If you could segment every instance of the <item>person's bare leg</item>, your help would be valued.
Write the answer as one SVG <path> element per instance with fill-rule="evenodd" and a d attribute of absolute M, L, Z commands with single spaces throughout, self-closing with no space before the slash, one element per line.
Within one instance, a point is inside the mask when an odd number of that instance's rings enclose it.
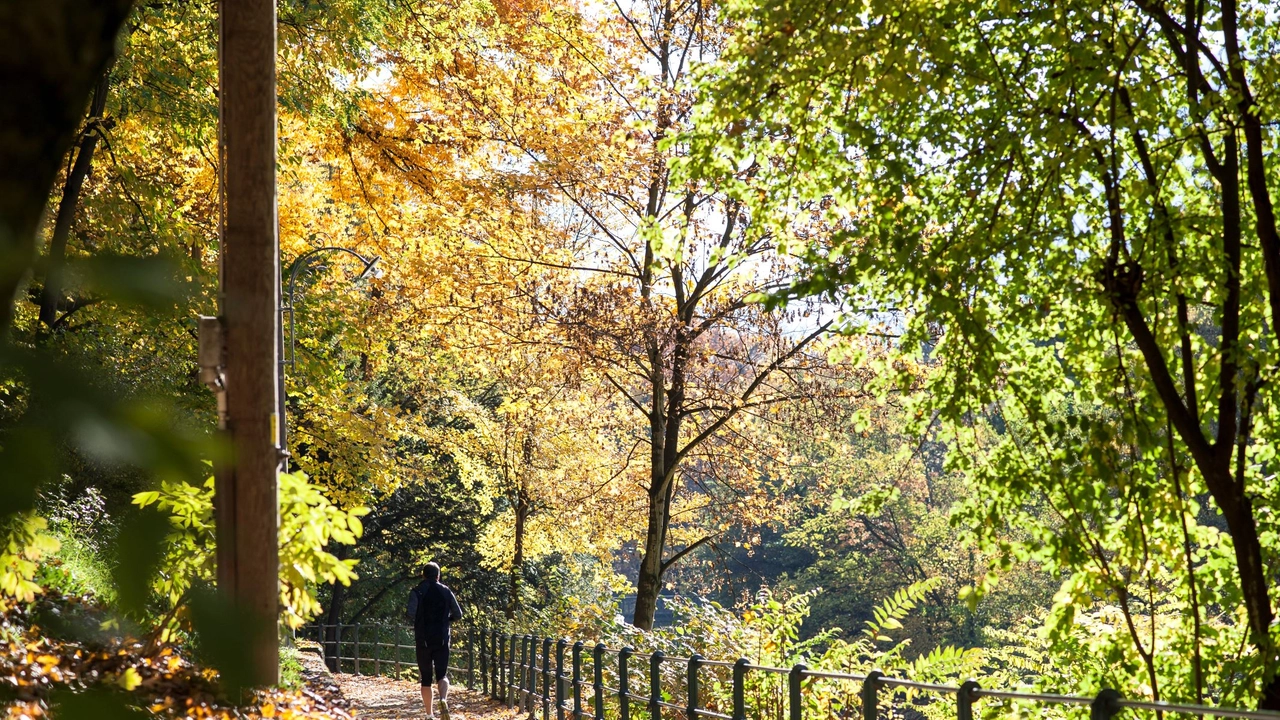
<path fill-rule="evenodd" d="M 450 687 L 447 677 L 441 677 L 438 683 L 438 687 L 441 704 L 441 716 L 443 720 L 449 720 L 449 709 L 447 701 Z"/>
<path fill-rule="evenodd" d="M 427 715 L 428 718 L 432 718 L 435 716 L 434 709 L 434 688 L 430 685 L 424 685 L 421 689 L 422 698 Z"/>

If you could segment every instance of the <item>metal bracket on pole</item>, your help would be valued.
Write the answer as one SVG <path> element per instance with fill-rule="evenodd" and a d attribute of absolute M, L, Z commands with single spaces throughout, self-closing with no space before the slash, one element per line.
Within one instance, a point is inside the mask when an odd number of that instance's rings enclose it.
<path fill-rule="evenodd" d="M 225 428 L 227 415 L 225 371 L 226 351 L 224 326 L 221 316 L 198 316 L 198 341 L 197 360 L 199 371 L 198 375 L 200 382 L 216 394 L 219 423 L 220 427 Z"/>

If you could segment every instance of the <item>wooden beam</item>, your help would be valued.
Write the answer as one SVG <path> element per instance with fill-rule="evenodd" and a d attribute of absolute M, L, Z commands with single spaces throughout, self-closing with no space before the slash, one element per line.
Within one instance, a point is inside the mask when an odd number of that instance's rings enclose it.
<path fill-rule="evenodd" d="M 221 257 L 221 301 L 225 335 L 226 427 L 234 455 L 230 465 L 217 474 L 218 589 L 252 620 L 244 635 L 252 656 L 251 679 L 258 686 L 278 683 L 278 523 L 277 474 L 280 456 L 276 444 L 276 386 L 279 276 L 276 193 L 276 21 L 274 0 L 220 0 L 220 109 L 224 203 Z"/>

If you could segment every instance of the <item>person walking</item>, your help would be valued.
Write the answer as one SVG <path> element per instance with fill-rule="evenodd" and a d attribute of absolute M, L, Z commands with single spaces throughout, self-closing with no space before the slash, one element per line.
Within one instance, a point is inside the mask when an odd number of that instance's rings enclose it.
<path fill-rule="evenodd" d="M 423 569 L 423 580 L 411 591 L 408 610 L 413 622 L 416 658 L 419 670 L 422 697 L 427 713 L 427 720 L 435 720 L 433 690 L 438 688 L 442 720 L 449 720 L 448 696 L 449 682 L 447 677 L 450 649 L 450 624 L 462 618 L 462 612 L 454 593 L 440 581 L 440 566 L 430 561 Z"/>

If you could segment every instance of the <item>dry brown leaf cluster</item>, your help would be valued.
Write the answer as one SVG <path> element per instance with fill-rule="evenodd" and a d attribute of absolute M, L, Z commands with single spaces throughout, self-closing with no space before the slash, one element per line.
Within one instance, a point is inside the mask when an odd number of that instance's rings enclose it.
<path fill-rule="evenodd" d="M 282 720 L 351 720 L 337 685 L 310 680 L 298 690 L 273 689 L 255 692 L 250 701 L 238 707 L 219 693 L 214 670 L 198 666 L 187 653 L 171 645 L 149 643 L 109 629 L 101 609 L 78 597 L 44 597 L 29 605 L 18 607 L 0 616 L 0 707 L 5 719 L 57 717 L 58 703 L 68 696 L 84 692 L 100 693 L 104 704 L 114 699 L 162 718 L 278 718 Z"/>

